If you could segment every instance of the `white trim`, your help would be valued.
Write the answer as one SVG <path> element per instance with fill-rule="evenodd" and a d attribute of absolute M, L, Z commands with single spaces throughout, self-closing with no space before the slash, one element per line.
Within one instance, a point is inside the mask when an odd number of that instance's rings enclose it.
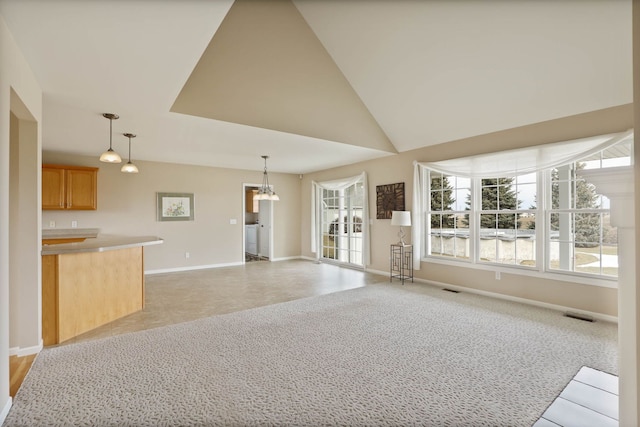
<path fill-rule="evenodd" d="M 245 264 L 245 262 L 235 262 L 231 263 L 226 263 L 205 265 L 193 266 L 170 268 L 164 269 L 148 270 L 143 273 L 146 275 L 150 275 L 185 271 L 206 269 L 213 268 L 219 268 L 235 266 L 240 266 Z M 291 260 L 301 259 L 305 259 L 315 261 L 315 258 L 304 257 L 300 256 L 291 256 L 289 257 L 283 257 L 271 259 L 272 262 Z"/>
<path fill-rule="evenodd" d="M 336 266 L 359 271 L 365 271 L 365 267 L 362 265 L 355 264 L 344 262 L 336 261 L 332 259 L 328 258 L 321 258 L 320 261 L 324 264 Z"/>
<path fill-rule="evenodd" d="M 391 274 L 387 271 L 384 271 L 372 269 L 365 269 L 365 272 L 370 273 L 381 275 L 389 277 L 390 275 Z"/>
<path fill-rule="evenodd" d="M 0 425 L 2 425 L 8 415 L 9 412 L 12 406 L 12 397 L 10 396 L 9 395 L 8 399 L 3 408 L 0 412 Z"/>
<path fill-rule="evenodd" d="M 414 277 L 414 282 L 422 283 L 439 288 L 446 288 L 479 295 L 485 296 L 502 300 L 510 301 L 538 307 L 550 309 L 560 312 L 571 312 L 589 316 L 597 320 L 605 321 L 614 323 L 618 323 L 618 317 L 590 311 L 559 305 L 503 294 L 486 291 L 437 281 L 423 279 Z M 366 270 L 369 272 L 382 275 L 389 277 L 389 272 L 374 270 Z"/>
<path fill-rule="evenodd" d="M 187 271 L 214 268 L 218 268 L 234 266 L 239 266 L 244 264 L 244 262 L 234 262 L 232 263 L 227 263 L 204 265 L 196 266 L 192 266 L 172 268 L 152 270 L 147 270 L 143 273 L 146 275 L 150 275 L 166 273 Z"/>
<path fill-rule="evenodd" d="M 35 346 L 27 347 L 24 348 L 16 347 L 9 348 L 9 356 L 16 356 L 21 357 L 25 356 L 39 353 L 43 348 L 43 342 L 41 339 L 39 345 Z"/>
<path fill-rule="evenodd" d="M 440 259 L 434 256 L 427 258 L 423 258 L 421 262 L 429 264 L 429 263 L 487 271 L 500 271 L 501 273 L 534 277 L 542 279 L 567 282 L 582 285 L 603 287 L 604 288 L 618 289 L 618 280 L 614 278 L 610 279 L 582 276 L 575 272 L 569 272 L 565 273 L 557 272 L 541 272 L 536 269 L 528 269 L 527 267 L 511 266 L 504 266 L 499 264 L 475 263 L 465 260 L 461 260 L 457 261 L 445 259 Z"/>
<path fill-rule="evenodd" d="M 294 260 L 301 259 L 304 257 L 298 256 L 292 256 L 288 257 L 284 257 L 274 258 L 269 261 L 276 262 L 281 261 Z M 314 259 L 309 258 L 309 259 L 314 260 Z"/>
<path fill-rule="evenodd" d="M 590 316 L 597 320 L 606 321 L 614 323 L 618 323 L 618 317 L 590 311 L 578 309 L 573 307 L 568 307 L 560 305 L 552 304 L 534 300 L 481 290 L 462 286 L 447 284 L 442 282 L 423 280 L 425 279 L 414 278 L 415 281 L 431 285 L 431 286 L 444 287 L 450 289 L 461 291 L 504 300 L 550 309 L 561 312 L 571 311 L 569 312 Z"/>
<path fill-rule="evenodd" d="M 536 209 L 507 209 L 508 213 L 533 211 L 536 215 L 535 241 L 536 245 L 536 259 L 542 261 L 534 270 L 525 268 L 516 273 L 517 266 L 511 264 L 514 274 L 518 274 L 616 289 L 620 279 L 602 274 L 587 274 L 576 271 L 554 270 L 549 269 L 550 248 L 550 214 L 565 210 L 571 214 L 582 212 L 604 214 L 610 211 L 611 225 L 618 227 L 622 224 L 633 227 L 633 215 L 628 215 L 633 207 L 633 195 L 627 197 L 624 208 L 614 214 L 614 209 L 552 209 L 550 185 L 551 168 L 565 166 L 569 169 L 575 169 L 572 165 L 589 155 L 597 153 L 626 140 L 632 140 L 634 133 L 632 129 L 616 134 L 604 135 L 552 144 L 546 144 L 519 149 L 426 163 L 414 161 L 414 177 L 413 202 L 414 216 L 413 241 L 417 243 L 420 237 L 420 244 L 414 250 L 414 270 L 420 270 L 422 262 L 440 258 L 430 255 L 429 219 L 431 214 L 430 199 L 430 172 L 471 179 L 468 236 L 471 241 L 469 255 L 467 262 L 473 266 L 481 265 L 479 247 L 481 232 L 478 222 L 482 214 L 495 212 L 482 209 L 481 180 L 487 177 L 515 177 L 524 173 L 536 173 L 536 192 L 539 203 Z M 633 189 L 633 165 L 580 171 L 580 176 L 591 177 L 602 176 L 608 188 L 624 193 L 629 188 Z M 555 155 L 557 149 L 568 156 L 563 160 Z M 524 164 L 532 160 L 532 165 L 517 164 L 522 157 Z M 423 179 L 418 179 L 419 173 L 423 173 Z M 456 210 L 443 211 L 455 214 Z M 503 265 L 497 262 L 493 266 Z M 425 208 L 420 203 L 427 204 Z M 567 253 L 561 249 L 561 254 Z M 532 154 L 525 154 L 532 150 Z"/>
<path fill-rule="evenodd" d="M 249 225 L 245 221 L 247 212 L 246 211 L 246 192 L 248 188 L 261 188 L 262 184 L 243 183 L 242 212 L 242 257 L 244 258 L 246 251 L 246 229 L 245 225 Z M 268 202 L 269 217 L 268 232 L 269 238 L 268 259 L 271 260 L 274 252 L 274 211 L 275 213 L 274 205 L 272 200 L 264 200 Z M 260 250 L 260 246 L 257 244 L 257 252 L 258 256 L 264 256 Z M 269 185 L 270 188 L 273 188 L 273 185 Z M 258 234 L 261 232 L 258 229 Z M 260 241 L 258 237 L 258 242 Z"/>
<path fill-rule="evenodd" d="M 311 252 L 316 254 L 316 260 L 321 260 L 323 251 L 322 247 L 321 228 L 322 209 L 321 198 L 321 189 L 334 190 L 345 190 L 350 187 L 362 182 L 363 190 L 362 223 L 361 222 L 362 234 L 362 266 L 371 265 L 371 228 L 369 206 L 369 188 L 368 184 L 367 173 L 364 171 L 356 176 L 337 180 L 320 182 L 312 181 L 311 214 Z"/>

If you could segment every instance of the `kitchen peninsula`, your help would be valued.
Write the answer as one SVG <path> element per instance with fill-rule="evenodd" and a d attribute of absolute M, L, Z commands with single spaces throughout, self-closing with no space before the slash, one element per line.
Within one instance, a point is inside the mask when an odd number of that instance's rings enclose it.
<path fill-rule="evenodd" d="M 52 345 L 60 343 L 100 326 L 144 308 L 144 267 L 143 246 L 161 244 L 164 240 L 155 236 L 121 236 L 99 235 L 70 243 L 52 244 L 42 244 L 42 332 L 44 345 Z M 62 239 L 69 236 L 58 234 L 54 237 Z M 50 242 L 52 235 L 48 233 L 46 241 Z"/>

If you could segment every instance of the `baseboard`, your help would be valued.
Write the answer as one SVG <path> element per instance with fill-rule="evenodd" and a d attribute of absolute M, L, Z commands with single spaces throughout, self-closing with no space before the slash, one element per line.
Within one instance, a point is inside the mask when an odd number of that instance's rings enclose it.
<path fill-rule="evenodd" d="M 4 406 L 0 412 L 0 425 L 2 425 L 8 414 L 11 408 L 12 404 L 12 400 L 11 396 L 9 396 L 7 401 Z"/>
<path fill-rule="evenodd" d="M 561 312 L 566 312 L 568 311 L 585 315 L 590 316 L 594 319 L 614 323 L 618 323 L 618 317 L 590 311 L 577 309 L 573 307 L 568 307 L 519 297 L 487 291 L 441 282 L 417 278 L 414 277 L 414 282 L 423 283 L 434 287 L 452 289 L 457 291 L 480 295 L 498 299 L 510 301 L 550 309 Z M 389 272 L 367 269 L 366 271 L 371 273 L 383 275 L 389 277 Z"/>
<path fill-rule="evenodd" d="M 24 348 L 16 347 L 9 348 L 9 356 L 16 356 L 21 357 L 25 356 L 39 353 L 43 348 L 43 342 L 41 339 L 39 345 L 35 346 L 27 347 Z"/>
<path fill-rule="evenodd" d="M 166 273 L 179 272 L 194 270 L 206 269 L 213 268 L 219 268 L 226 267 L 243 265 L 243 262 L 235 262 L 233 263 L 229 263 L 215 264 L 195 266 L 181 267 L 164 269 L 148 270 L 143 273 L 146 275 L 150 275 Z M 304 257 L 298 256 L 287 257 L 275 258 L 271 259 L 272 262 L 276 262 L 289 260 L 304 259 Z"/>
<path fill-rule="evenodd" d="M 275 262 L 291 260 L 295 260 L 302 259 L 302 257 L 300 256 L 290 256 L 292 257 L 287 257 L 273 258 L 269 261 Z"/>
<path fill-rule="evenodd" d="M 365 272 L 376 274 L 389 277 L 389 274 L 391 274 L 387 271 L 383 271 L 371 269 L 365 267 Z"/>
<path fill-rule="evenodd" d="M 243 262 L 236 262 L 232 263 L 212 264 L 208 265 L 192 266 L 171 268 L 165 269 L 147 270 L 143 273 L 146 275 L 150 275 L 166 273 L 179 272 L 195 270 L 226 267 L 243 265 Z"/>
<path fill-rule="evenodd" d="M 446 288 L 456 290 L 462 292 L 466 292 L 499 299 L 526 304 L 549 309 L 561 312 L 566 312 L 568 311 L 585 315 L 590 316 L 594 319 L 608 322 L 617 323 L 618 321 L 618 317 L 590 311 L 554 304 L 518 297 L 476 289 L 434 281 L 430 281 L 422 279 L 414 279 L 417 281 L 441 288 Z"/>

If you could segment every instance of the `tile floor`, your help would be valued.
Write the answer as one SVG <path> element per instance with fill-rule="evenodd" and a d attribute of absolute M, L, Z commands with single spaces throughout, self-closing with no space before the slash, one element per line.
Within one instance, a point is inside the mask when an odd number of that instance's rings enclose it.
<path fill-rule="evenodd" d="M 145 308 L 141 311 L 122 318 L 69 340 L 59 345 L 85 341 L 187 321 L 219 314 L 232 312 L 359 287 L 375 283 L 388 283 L 388 277 L 366 272 L 303 260 L 293 260 L 274 262 L 250 262 L 240 266 L 195 270 L 185 272 L 150 275 L 145 277 Z"/>
<path fill-rule="evenodd" d="M 532 427 L 618 427 L 618 377 L 614 375 L 583 366 L 576 375 L 548 408 L 540 419 Z"/>

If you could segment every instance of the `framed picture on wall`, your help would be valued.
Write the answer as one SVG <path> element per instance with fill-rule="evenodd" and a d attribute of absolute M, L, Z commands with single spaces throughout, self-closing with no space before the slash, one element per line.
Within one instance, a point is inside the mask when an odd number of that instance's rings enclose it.
<path fill-rule="evenodd" d="M 376 193 L 377 219 L 391 219 L 392 215 L 392 211 L 405 211 L 405 199 L 404 182 L 402 183 L 389 184 L 376 186 Z"/>
<path fill-rule="evenodd" d="M 193 193 L 173 193 L 157 192 L 157 221 L 190 221 L 194 220 L 194 197 Z"/>

